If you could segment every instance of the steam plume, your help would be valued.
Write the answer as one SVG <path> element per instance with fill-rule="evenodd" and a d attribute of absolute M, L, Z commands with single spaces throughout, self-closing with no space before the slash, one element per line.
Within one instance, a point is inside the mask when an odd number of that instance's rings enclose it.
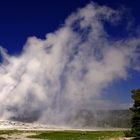
<path fill-rule="evenodd" d="M 0 117 L 5 119 L 16 118 L 27 118 L 36 121 L 44 122 L 48 124 L 55 124 L 59 125 L 72 124 L 72 119 L 80 109 L 85 109 L 93 111 L 102 108 L 107 108 L 112 105 L 111 101 L 105 102 L 102 99 L 102 90 L 107 87 L 115 80 L 120 79 L 126 79 L 128 75 L 128 70 L 133 67 L 135 69 L 139 70 L 139 64 L 138 62 L 139 56 L 137 52 L 140 41 L 140 37 L 130 37 L 118 40 L 112 40 L 105 28 L 105 22 L 113 25 L 120 21 L 120 13 L 105 6 L 100 6 L 94 3 L 90 3 L 85 7 L 77 10 L 77 12 L 71 14 L 65 21 L 64 25 L 53 33 L 48 33 L 44 40 L 33 37 L 28 38 L 27 42 L 25 45 L 21 54 L 17 56 L 13 56 L 9 55 L 4 48 L 0 49 L 3 60 L 0 66 Z"/>

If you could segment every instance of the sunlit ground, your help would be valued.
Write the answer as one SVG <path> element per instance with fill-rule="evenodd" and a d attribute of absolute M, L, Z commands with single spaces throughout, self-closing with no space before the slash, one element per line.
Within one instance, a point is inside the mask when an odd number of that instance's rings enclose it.
<path fill-rule="evenodd" d="M 0 140 L 4 139 L 11 140 L 16 139 L 33 140 L 37 139 L 58 140 L 109 140 L 111 138 L 120 138 L 124 137 L 124 131 L 27 131 L 9 130 L 1 130 L 0 133 Z"/>

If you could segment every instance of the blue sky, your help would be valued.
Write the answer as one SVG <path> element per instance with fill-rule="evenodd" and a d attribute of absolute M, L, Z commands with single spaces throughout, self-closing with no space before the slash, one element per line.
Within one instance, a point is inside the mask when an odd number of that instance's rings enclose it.
<path fill-rule="evenodd" d="M 0 45 L 7 49 L 9 54 L 14 55 L 20 53 L 28 37 L 35 36 L 39 38 L 44 39 L 46 34 L 52 32 L 56 30 L 64 24 L 64 20 L 74 11 L 79 8 L 84 6 L 91 1 L 87 0 L 30 0 L 1 0 L 0 3 Z M 117 1 L 109 0 L 93 0 L 100 5 L 106 5 L 112 8 L 117 9 L 126 9 L 124 18 L 120 24 L 114 29 L 106 25 L 106 28 L 108 28 L 108 32 L 111 34 L 114 39 L 120 38 L 124 38 L 128 36 L 128 31 L 124 30 L 123 29 L 127 21 L 131 20 L 133 21 L 132 30 L 139 26 L 140 22 L 140 7 L 139 9 L 140 1 L 138 0 L 115 0 Z M 114 81 L 107 90 L 104 91 L 105 97 L 102 98 L 112 98 L 112 100 L 117 100 L 121 102 L 130 103 L 131 101 L 130 95 L 130 90 L 134 88 L 139 88 L 140 78 L 140 73 L 133 70 L 129 73 L 129 78 L 125 80 Z"/>
<path fill-rule="evenodd" d="M 91 1 L 87 0 L 66 0 L 68 1 L 62 0 L 59 1 L 55 0 L 34 0 L 36 1 L 30 0 L 19 0 L 21 1 L 15 0 L 10 1 L 8 0 L 4 0 L 0 1 L 0 21 L 1 19 L 0 26 L 0 44 L 6 48 L 8 49 L 9 53 L 13 53 L 20 52 L 28 36 L 36 36 L 40 38 L 44 38 L 46 34 L 46 33 L 51 32 L 55 30 L 64 23 L 65 18 L 78 8 L 84 6 Z M 136 26 L 137 25 L 139 25 L 140 21 L 140 17 L 139 15 L 140 11 L 139 4 L 140 6 L 140 1 L 138 0 L 133 1 L 131 0 L 118 0 L 114 1 L 110 0 L 94 0 L 94 2 L 96 2 L 100 4 L 100 5 L 104 5 L 104 4 L 113 8 L 120 8 L 123 6 L 129 9 L 129 14 L 131 14 L 134 18 Z"/>

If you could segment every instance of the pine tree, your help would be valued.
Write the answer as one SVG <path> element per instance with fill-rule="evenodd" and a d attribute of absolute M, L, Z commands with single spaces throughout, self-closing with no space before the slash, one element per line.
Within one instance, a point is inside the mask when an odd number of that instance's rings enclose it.
<path fill-rule="evenodd" d="M 134 101 L 133 107 L 131 108 L 130 108 L 132 112 L 132 119 L 131 121 L 132 125 L 132 129 L 131 130 L 132 136 L 136 137 L 133 139 L 140 140 L 140 89 L 136 89 L 131 91 L 132 93 L 132 98 Z"/>

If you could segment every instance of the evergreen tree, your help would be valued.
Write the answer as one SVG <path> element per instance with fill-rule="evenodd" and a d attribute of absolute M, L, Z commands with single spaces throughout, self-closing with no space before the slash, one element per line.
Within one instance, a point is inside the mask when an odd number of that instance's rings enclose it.
<path fill-rule="evenodd" d="M 131 130 L 132 136 L 136 137 L 133 139 L 140 140 L 140 89 L 136 89 L 131 91 L 132 93 L 132 98 L 134 101 L 133 107 L 131 108 L 130 108 L 133 114 L 132 115 L 132 119 L 131 121 L 132 125 L 132 129 Z"/>

